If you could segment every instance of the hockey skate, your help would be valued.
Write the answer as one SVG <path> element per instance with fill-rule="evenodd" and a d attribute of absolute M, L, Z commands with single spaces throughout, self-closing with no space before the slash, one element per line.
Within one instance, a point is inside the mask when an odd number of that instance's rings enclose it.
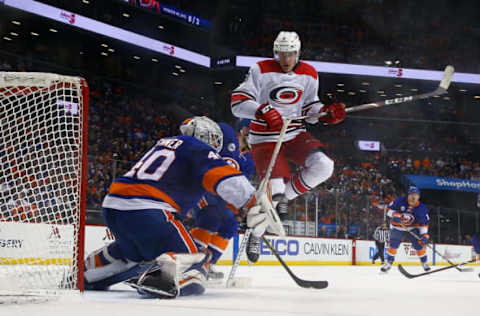
<path fill-rule="evenodd" d="M 427 272 L 431 270 L 431 269 L 427 262 L 422 262 L 422 266 L 425 272 Z"/>
<path fill-rule="evenodd" d="M 213 281 L 222 280 L 224 277 L 224 273 L 220 271 L 217 271 L 213 269 L 213 265 L 211 265 L 207 275 L 207 280 L 209 281 Z"/>
<path fill-rule="evenodd" d="M 281 221 L 283 221 L 287 218 L 288 214 L 288 199 L 284 196 L 286 195 L 279 193 L 281 194 L 275 194 L 272 198 L 272 204 L 276 210 L 278 214 Z"/>
<path fill-rule="evenodd" d="M 185 254 L 165 253 L 155 259 L 155 263 L 139 277 L 133 278 L 125 282 L 137 290 L 139 294 L 153 298 L 174 298 L 178 296 L 199 295 L 204 293 L 207 273 L 212 255 L 205 253 Z"/>
<path fill-rule="evenodd" d="M 381 270 L 382 273 L 386 273 L 391 269 L 392 265 L 392 263 L 390 262 L 386 262 L 385 265 L 382 266 L 380 270 Z"/>
<path fill-rule="evenodd" d="M 260 256 L 260 251 L 261 237 L 257 237 L 253 235 L 255 234 L 250 234 L 247 244 L 246 251 L 247 257 L 250 262 L 253 263 L 257 262 Z"/>

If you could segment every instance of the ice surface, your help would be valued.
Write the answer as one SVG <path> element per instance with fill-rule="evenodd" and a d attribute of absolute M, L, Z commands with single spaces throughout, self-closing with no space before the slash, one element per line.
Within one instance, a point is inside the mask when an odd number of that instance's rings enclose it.
<path fill-rule="evenodd" d="M 480 269 L 476 267 L 475 272 L 461 273 L 453 269 L 428 276 L 410 280 L 401 275 L 395 266 L 387 275 L 379 275 L 379 266 L 372 267 L 362 266 L 293 266 L 292 269 L 299 277 L 307 279 L 327 280 L 331 283 L 328 288 L 323 290 L 303 289 L 297 286 L 281 266 L 259 266 L 247 267 L 241 266 L 237 272 L 238 277 L 252 277 L 252 287 L 248 289 L 209 288 L 203 296 L 179 298 L 172 300 L 143 299 L 132 289 L 122 284 L 113 287 L 108 292 L 87 292 L 81 297 L 66 297 L 48 303 L 0 306 L 0 315 L 61 316 L 80 315 L 84 316 L 111 315 L 145 316 L 150 315 L 163 316 L 192 315 L 224 316 L 239 315 L 323 315 L 328 316 L 361 315 L 400 315 L 404 316 L 473 315 L 478 313 L 478 301 L 480 297 Z M 407 266 L 408 271 L 420 272 L 422 268 L 415 266 Z M 231 267 L 219 266 L 216 270 L 228 272 Z"/>

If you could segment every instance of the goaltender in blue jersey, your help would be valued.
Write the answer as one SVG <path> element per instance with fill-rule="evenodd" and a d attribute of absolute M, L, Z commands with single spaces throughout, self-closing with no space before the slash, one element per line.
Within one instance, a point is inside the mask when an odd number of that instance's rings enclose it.
<path fill-rule="evenodd" d="M 414 186 L 408 188 L 408 195 L 395 199 L 388 207 L 387 214 L 391 219 L 390 229 L 391 229 L 389 246 L 387 252 L 387 259 L 385 264 L 381 269 L 382 272 L 387 272 L 391 267 L 395 259 L 398 247 L 404 238 L 411 243 L 417 254 L 425 271 L 431 270 L 427 263 L 426 245 L 429 241 L 428 229 L 429 225 L 429 219 L 428 210 L 424 204 L 419 201 L 420 197 L 420 190 Z"/>
<path fill-rule="evenodd" d="M 196 117 L 183 123 L 181 129 L 183 135 L 161 139 L 124 175 L 114 180 L 102 205 L 105 222 L 115 237 L 114 242 L 92 253 L 86 258 L 84 277 L 86 289 L 104 290 L 113 284 L 127 280 L 129 284 L 143 294 L 156 297 L 173 298 L 179 295 L 202 294 L 205 289 L 204 284 L 211 258 L 211 253 L 201 250 L 181 222 L 181 214 L 192 208 L 207 192 L 219 196 L 236 209 L 243 208 L 246 212 L 247 225 L 257 234 L 261 236 L 267 227 L 275 225 L 266 212 L 273 207 L 266 195 L 255 196 L 255 189 L 240 171 L 232 167 L 218 155 L 223 143 L 223 136 L 218 124 L 205 117 Z"/>

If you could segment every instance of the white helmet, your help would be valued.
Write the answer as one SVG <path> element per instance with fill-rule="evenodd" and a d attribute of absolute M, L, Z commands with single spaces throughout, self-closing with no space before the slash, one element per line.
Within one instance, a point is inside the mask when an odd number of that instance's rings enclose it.
<path fill-rule="evenodd" d="M 301 45 L 301 43 L 298 34 L 295 32 L 281 31 L 276 38 L 274 42 L 273 49 L 274 56 L 277 58 L 278 52 L 297 52 L 297 63 L 298 61 Z"/>
<path fill-rule="evenodd" d="M 195 116 L 195 117 L 187 119 L 181 124 L 180 129 L 181 133 L 184 135 L 192 136 L 207 144 L 211 146 L 216 149 L 217 154 L 222 149 L 223 143 L 223 134 L 221 129 L 217 123 L 207 117 L 203 116 Z"/>

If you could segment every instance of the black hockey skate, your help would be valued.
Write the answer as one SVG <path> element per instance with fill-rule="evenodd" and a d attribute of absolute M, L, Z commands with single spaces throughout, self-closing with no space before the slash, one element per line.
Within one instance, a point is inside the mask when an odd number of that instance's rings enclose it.
<path fill-rule="evenodd" d="M 287 218 L 288 212 L 288 199 L 284 196 L 286 195 L 279 193 L 281 194 L 275 194 L 272 198 L 272 202 L 278 214 L 281 221 L 283 221 Z"/>
<path fill-rule="evenodd" d="M 386 273 L 391 269 L 392 265 L 392 263 L 387 261 L 385 264 L 385 265 L 382 266 L 380 270 L 381 270 L 382 273 Z"/>
<path fill-rule="evenodd" d="M 430 266 L 425 262 L 422 262 L 422 266 L 425 272 L 427 272 L 431 270 Z"/>
<path fill-rule="evenodd" d="M 257 262 L 260 256 L 260 248 L 261 238 L 259 237 L 254 236 L 253 233 L 251 233 L 247 242 L 246 251 L 245 249 L 247 256 L 248 260 L 253 263 Z"/>

